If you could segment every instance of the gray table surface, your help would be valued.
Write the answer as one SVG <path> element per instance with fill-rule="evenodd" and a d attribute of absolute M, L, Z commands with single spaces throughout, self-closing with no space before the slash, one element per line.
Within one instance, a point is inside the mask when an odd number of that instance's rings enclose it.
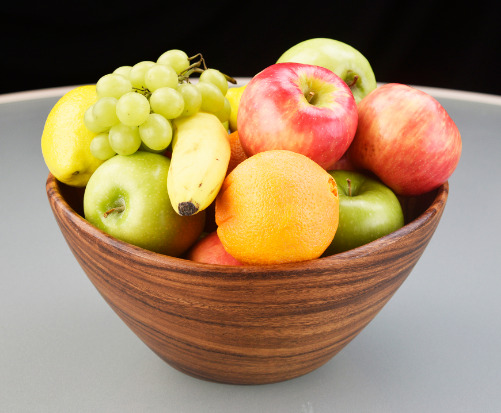
<path fill-rule="evenodd" d="M 101 298 L 75 260 L 58 229 L 46 198 L 45 183 L 48 171 L 41 156 L 40 139 L 46 117 L 61 91 L 55 90 L 0 97 L 1 238 L 0 247 L 0 412 L 262 412 L 285 413 L 370 412 L 501 412 L 501 256 L 500 247 L 501 163 L 501 97 L 423 88 L 436 96 L 457 123 L 463 137 L 463 154 L 458 168 L 450 180 L 450 196 L 441 222 L 425 253 L 401 288 L 367 328 L 327 364 L 306 376 L 277 384 L 256 386 L 236 386 L 206 382 L 184 375 L 163 362 L 135 336 Z"/>

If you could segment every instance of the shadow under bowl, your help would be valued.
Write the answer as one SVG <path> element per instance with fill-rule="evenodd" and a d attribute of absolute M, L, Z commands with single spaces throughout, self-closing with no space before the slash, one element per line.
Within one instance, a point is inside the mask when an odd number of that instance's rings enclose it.
<path fill-rule="evenodd" d="M 448 183 L 423 196 L 407 199 L 403 203 L 407 224 L 399 230 L 361 247 L 335 255 L 314 260 L 283 265 L 234 267 L 204 264 L 154 253 L 113 238 L 90 224 L 83 217 L 82 204 L 83 190 L 62 184 L 49 174 L 46 185 L 47 195 L 54 215 L 67 244 L 92 283 L 115 312 L 147 346 L 172 367 L 197 378 L 218 382 L 237 384 L 262 384 L 288 380 L 310 372 L 326 363 L 355 337 L 378 313 L 407 277 L 427 246 L 441 218 L 448 196 Z"/>

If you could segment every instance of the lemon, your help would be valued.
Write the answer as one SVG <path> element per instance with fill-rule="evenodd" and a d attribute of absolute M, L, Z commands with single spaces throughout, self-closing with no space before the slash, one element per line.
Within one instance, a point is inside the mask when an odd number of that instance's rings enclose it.
<path fill-rule="evenodd" d="M 41 140 L 41 147 L 44 160 L 50 172 L 60 181 L 71 186 L 84 187 L 92 174 L 103 161 L 97 159 L 90 153 L 90 142 L 97 135 L 88 130 L 84 123 L 84 115 L 86 110 L 97 101 L 97 97 L 95 85 L 86 85 L 77 87 L 66 93 L 55 105 L 51 110 L 46 121 Z"/>
<path fill-rule="evenodd" d="M 229 121 L 229 127 L 232 132 L 237 131 L 237 118 L 238 108 L 242 94 L 245 89 L 246 85 L 238 87 L 233 87 L 229 88 L 226 94 L 226 97 L 230 103 L 231 111 Z"/>

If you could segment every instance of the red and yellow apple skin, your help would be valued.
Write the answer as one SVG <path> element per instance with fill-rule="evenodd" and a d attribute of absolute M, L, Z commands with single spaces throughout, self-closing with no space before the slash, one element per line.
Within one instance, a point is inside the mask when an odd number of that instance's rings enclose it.
<path fill-rule="evenodd" d="M 437 100 L 426 93 L 410 86 L 396 83 L 391 83 L 378 87 L 360 102 L 358 108 L 358 128 L 354 139 L 347 153 L 348 157 L 356 168 L 370 170 L 395 192 L 400 195 L 419 195 L 430 191 L 438 187 L 448 180 L 456 168 L 460 158 L 462 147 L 460 132 L 446 111 Z"/>
<path fill-rule="evenodd" d="M 241 97 L 238 114 L 239 137 L 243 148 L 248 156 L 268 150 L 283 149 L 303 154 L 316 162 L 327 170 L 331 169 L 346 151 L 353 139 L 357 126 L 358 115 L 356 102 L 351 91 L 344 81 L 331 71 L 322 67 L 297 63 L 277 63 L 266 68 L 251 79 Z"/>
<path fill-rule="evenodd" d="M 355 171 L 355 168 L 352 163 L 348 157 L 346 152 L 333 166 L 329 171 L 340 170 L 351 171 Z"/>
<path fill-rule="evenodd" d="M 198 241 L 187 253 L 187 259 L 197 262 L 210 264 L 229 265 L 237 266 L 244 265 L 227 252 L 224 248 L 215 230 Z"/>

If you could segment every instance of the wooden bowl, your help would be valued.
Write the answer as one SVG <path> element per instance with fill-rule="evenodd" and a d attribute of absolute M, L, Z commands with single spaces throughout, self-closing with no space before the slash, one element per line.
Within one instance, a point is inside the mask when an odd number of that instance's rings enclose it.
<path fill-rule="evenodd" d="M 283 381 L 303 375 L 323 365 L 355 337 L 376 315 L 404 281 L 420 257 L 439 223 L 448 195 L 448 183 L 428 194 L 403 203 L 408 223 L 396 232 L 363 246 L 340 254 L 305 262 L 282 265 L 237 267 L 202 264 L 151 252 L 118 240 L 97 229 L 82 218 L 82 190 L 64 185 L 49 174 L 46 186 L 48 198 L 56 220 L 71 250 L 90 280 L 110 306 L 145 344 L 171 366 L 192 376 L 211 381 L 239 384 L 259 384 Z"/>

